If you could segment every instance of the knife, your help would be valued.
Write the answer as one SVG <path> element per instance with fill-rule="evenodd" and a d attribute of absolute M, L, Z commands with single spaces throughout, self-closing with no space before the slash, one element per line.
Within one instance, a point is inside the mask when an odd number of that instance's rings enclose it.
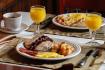
<path fill-rule="evenodd" d="M 86 61 L 91 54 L 92 54 L 93 50 L 89 50 L 86 54 L 85 57 L 84 57 L 77 63 L 75 67 L 78 68 L 83 67 L 81 66 L 85 65 Z"/>
<path fill-rule="evenodd" d="M 46 21 L 41 22 L 40 27 L 40 29 L 43 29 L 47 27 L 52 23 L 52 18 L 54 17 L 50 17 L 45 20 Z M 32 24 L 29 26 L 28 27 L 26 30 L 26 31 L 31 32 L 35 31 L 34 30 L 34 26 L 35 27 L 37 26 L 34 24 Z"/>
<path fill-rule="evenodd" d="M 9 35 L 0 39 L 0 45 L 1 43 L 1 42 L 5 41 L 9 39 L 17 37 L 14 35 Z"/>
<path fill-rule="evenodd" d="M 100 56 L 100 51 L 101 50 L 97 49 L 90 55 L 94 58 L 90 60 L 93 60 L 91 61 L 89 66 L 92 66 L 94 62 L 96 57 L 99 56 Z"/>
<path fill-rule="evenodd" d="M 40 28 L 42 28 L 42 29 L 48 26 L 52 23 L 52 18 L 54 17 L 50 17 L 48 18 L 44 21 L 41 23 Z"/>
<path fill-rule="evenodd" d="M 97 56 L 99 56 L 100 53 L 99 52 L 100 50 L 99 49 L 95 49 L 89 57 L 87 61 L 86 62 L 82 67 L 87 67 L 92 66 Z"/>

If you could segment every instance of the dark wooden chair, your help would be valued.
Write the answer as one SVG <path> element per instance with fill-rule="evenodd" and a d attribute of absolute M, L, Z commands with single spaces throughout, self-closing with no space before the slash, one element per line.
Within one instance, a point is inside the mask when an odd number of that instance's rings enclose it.
<path fill-rule="evenodd" d="M 58 2 L 58 12 L 61 13 L 72 12 L 76 12 L 77 9 L 78 11 L 79 12 L 97 12 L 101 13 L 105 16 L 104 14 L 105 10 L 105 3 L 104 5 L 105 1 L 105 0 L 58 0 L 57 4 Z"/>

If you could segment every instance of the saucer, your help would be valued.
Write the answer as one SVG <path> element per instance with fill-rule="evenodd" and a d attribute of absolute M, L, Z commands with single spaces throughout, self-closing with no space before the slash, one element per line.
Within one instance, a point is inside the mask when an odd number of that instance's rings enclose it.
<path fill-rule="evenodd" d="M 0 30 L 1 32 L 10 33 L 20 33 L 21 31 L 26 30 L 28 26 L 26 24 L 22 23 L 21 22 L 21 26 L 18 30 L 12 31 L 10 30 L 5 28 L 2 20 L 1 22 Z"/>

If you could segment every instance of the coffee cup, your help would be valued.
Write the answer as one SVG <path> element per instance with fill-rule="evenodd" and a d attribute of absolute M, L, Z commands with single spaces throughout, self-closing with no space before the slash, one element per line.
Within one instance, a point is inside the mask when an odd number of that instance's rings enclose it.
<path fill-rule="evenodd" d="M 21 28 L 22 15 L 20 13 L 12 12 L 11 13 L 7 13 L 3 14 L 4 28 L 10 31 L 19 31 Z"/>

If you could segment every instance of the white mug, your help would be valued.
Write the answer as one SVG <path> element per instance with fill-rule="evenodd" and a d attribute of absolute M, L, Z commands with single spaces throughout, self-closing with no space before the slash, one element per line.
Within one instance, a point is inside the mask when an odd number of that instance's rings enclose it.
<path fill-rule="evenodd" d="M 3 14 L 4 26 L 4 28 L 9 30 L 10 31 L 17 31 L 21 29 L 21 27 L 22 15 L 20 13 L 12 12 L 11 13 L 7 13 Z"/>

